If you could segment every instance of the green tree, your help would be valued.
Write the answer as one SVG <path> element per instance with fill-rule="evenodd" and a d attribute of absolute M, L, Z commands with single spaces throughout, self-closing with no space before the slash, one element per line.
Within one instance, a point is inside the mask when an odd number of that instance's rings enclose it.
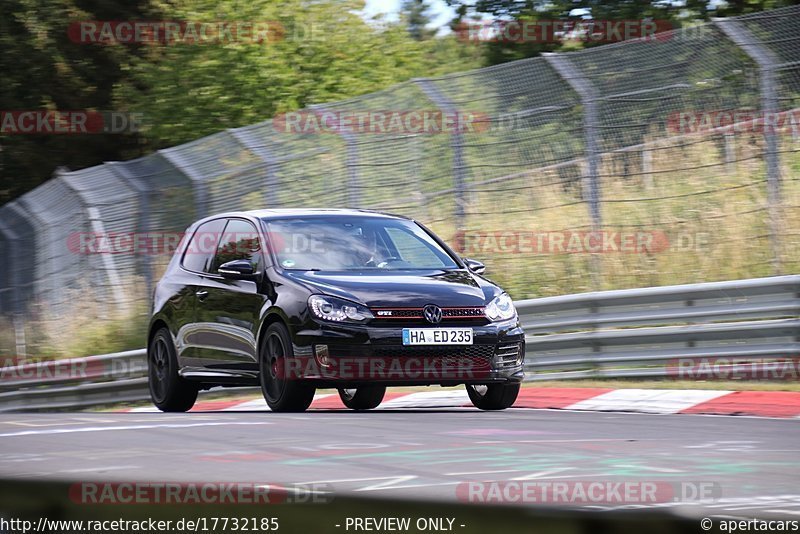
<path fill-rule="evenodd" d="M 74 21 L 140 19 L 159 16 L 146 1 L 108 0 L 101 2 L 83 2 L 76 0 L 3 0 L 0 4 L 0 69 L 3 77 L 0 86 L 0 111 L 55 110 L 80 110 L 99 111 L 112 110 L 114 87 L 126 83 L 127 75 L 124 66 L 140 52 L 137 48 L 83 44 L 71 40 L 68 31 Z M 139 140 L 137 135 L 0 135 L 0 205 L 50 178 L 56 167 L 83 168 L 106 160 L 121 159 L 139 153 Z"/>
<path fill-rule="evenodd" d="M 432 20 L 429 12 L 430 8 L 426 0 L 403 0 L 400 11 L 401 15 L 407 25 L 409 32 L 414 39 L 419 41 L 431 38 L 435 35 L 436 30 L 428 27 Z"/>
<path fill-rule="evenodd" d="M 262 44 L 234 43 L 218 46 L 178 45 L 152 48 L 144 57 L 134 59 L 129 68 L 134 83 L 117 87 L 116 96 L 118 103 L 144 113 L 147 139 L 155 148 L 184 142 L 225 129 L 260 122 L 280 113 L 369 93 L 412 78 L 465 70 L 479 65 L 475 50 L 465 50 L 453 37 L 415 42 L 402 24 L 388 24 L 380 20 L 367 22 L 358 14 L 364 5 L 363 0 L 323 0 L 312 2 L 301 0 L 284 0 L 278 4 L 269 0 L 258 0 L 247 3 L 231 0 L 199 3 L 187 0 L 177 0 L 163 7 L 172 19 L 276 21 L 284 31 L 282 38 Z"/>
<path fill-rule="evenodd" d="M 54 110 L 125 111 L 142 114 L 143 130 L 137 134 L 115 135 L 0 135 L 0 205 L 49 179 L 57 166 L 80 169 L 111 160 L 129 159 L 156 149 L 189 141 L 224 129 L 259 122 L 283 112 L 372 92 L 414 77 L 437 75 L 480 67 L 480 51 L 457 42 L 453 36 L 415 41 L 404 22 L 389 23 L 381 19 L 365 21 L 359 13 L 364 7 L 364 0 L 102 0 L 5 0 L 0 3 L 0 67 L 4 75 L 0 88 L 0 110 Z M 251 42 L 227 42 L 203 44 L 83 44 L 70 38 L 69 26 L 77 21 L 100 21 L 157 20 L 207 22 L 267 22 L 275 39 L 259 44 Z"/>
<path fill-rule="evenodd" d="M 795 4 L 800 0 L 731 0 L 714 3 L 704 0 L 688 0 L 684 3 L 659 0 L 640 1 L 620 0 L 445 0 L 456 12 L 456 18 L 451 22 L 454 30 L 471 21 L 489 18 L 495 21 L 538 21 L 555 19 L 576 21 L 589 16 L 596 20 L 637 20 L 650 19 L 664 22 L 659 29 L 677 28 L 687 23 L 708 20 L 712 17 L 732 16 Z M 539 55 L 546 52 L 599 45 L 604 43 L 565 42 L 505 42 L 500 40 L 495 42 L 487 42 L 482 45 L 485 63 L 491 65 Z"/>

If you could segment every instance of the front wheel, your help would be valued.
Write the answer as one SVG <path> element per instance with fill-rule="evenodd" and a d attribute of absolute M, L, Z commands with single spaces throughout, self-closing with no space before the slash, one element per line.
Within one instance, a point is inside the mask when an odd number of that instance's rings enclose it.
<path fill-rule="evenodd" d="M 511 407 L 516 400 L 520 389 L 520 384 L 512 384 L 508 385 L 502 384 L 494 384 L 490 385 L 467 385 L 466 388 L 471 401 L 474 406 L 482 410 L 502 410 Z"/>
<path fill-rule="evenodd" d="M 162 328 L 156 332 L 148 348 L 148 381 L 152 402 L 158 409 L 164 412 L 184 412 L 189 410 L 195 403 L 198 393 L 197 385 L 186 380 L 178 375 L 178 365 L 176 353 L 169 330 Z"/>
<path fill-rule="evenodd" d="M 348 408 L 355 410 L 368 410 L 376 408 L 383 400 L 386 390 L 386 386 L 364 386 L 354 389 L 339 389 L 339 395 L 344 405 Z"/>
<path fill-rule="evenodd" d="M 261 389 L 267 403 L 271 410 L 275 412 L 301 412 L 306 410 L 312 402 L 315 392 L 315 388 L 302 383 L 300 379 L 296 377 L 292 378 L 287 370 L 289 362 L 293 359 L 293 349 L 288 331 L 282 323 L 273 323 L 267 329 L 262 340 L 259 355 L 259 370 Z"/>

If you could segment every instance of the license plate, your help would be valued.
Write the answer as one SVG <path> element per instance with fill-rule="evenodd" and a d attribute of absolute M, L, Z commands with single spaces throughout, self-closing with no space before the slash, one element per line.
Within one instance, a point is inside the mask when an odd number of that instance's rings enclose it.
<path fill-rule="evenodd" d="M 473 345 L 473 331 L 469 328 L 404 328 L 402 331 L 403 341 L 403 345 Z"/>

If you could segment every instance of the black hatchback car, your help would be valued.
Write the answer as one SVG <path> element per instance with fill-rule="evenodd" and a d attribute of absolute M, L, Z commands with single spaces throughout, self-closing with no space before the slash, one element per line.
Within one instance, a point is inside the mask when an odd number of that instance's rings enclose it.
<path fill-rule="evenodd" d="M 462 259 L 430 231 L 417 222 L 402 217 L 361 210 L 264 210 L 219 214 L 191 225 L 156 288 L 148 338 L 148 371 L 153 403 L 162 411 L 186 411 L 193 406 L 199 390 L 219 386 L 260 386 L 272 411 L 303 411 L 311 404 L 316 388 L 336 388 L 345 406 L 359 410 L 378 407 L 388 386 L 465 384 L 472 403 L 480 409 L 492 410 L 509 408 L 516 399 L 523 377 L 524 335 L 511 299 L 501 288 L 481 276 L 485 266 L 474 260 Z"/>

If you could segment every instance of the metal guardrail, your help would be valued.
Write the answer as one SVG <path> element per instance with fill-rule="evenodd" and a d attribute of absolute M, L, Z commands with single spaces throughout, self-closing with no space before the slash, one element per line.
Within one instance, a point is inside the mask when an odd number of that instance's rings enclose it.
<path fill-rule="evenodd" d="M 744 280 L 586 293 L 519 301 L 515 302 L 526 336 L 526 381 L 590 378 L 653 378 L 674 375 L 674 366 L 681 361 L 695 362 L 707 358 L 729 358 L 734 361 L 800 358 L 800 274 Z M 1 368 L 0 373 L 0 411 L 76 408 L 148 399 L 145 349 L 110 354 Z"/>
<path fill-rule="evenodd" d="M 72 409 L 121 402 L 143 401 L 149 398 L 146 374 L 146 349 L 128 351 L 82 358 L 66 359 L 4 367 L 0 371 L 0 411 Z"/>
<path fill-rule="evenodd" d="M 800 355 L 800 276 L 794 275 L 744 280 L 587 293 L 515 302 L 527 335 L 526 367 L 528 380 L 545 380 L 585 378 L 679 377 L 675 367 L 682 362 L 696 362 L 704 358 L 729 358 L 733 361 L 781 359 Z"/>

